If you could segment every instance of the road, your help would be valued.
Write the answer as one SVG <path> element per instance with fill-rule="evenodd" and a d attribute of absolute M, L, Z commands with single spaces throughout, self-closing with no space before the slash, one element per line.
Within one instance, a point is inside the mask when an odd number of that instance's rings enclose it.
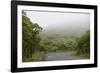
<path fill-rule="evenodd" d="M 74 60 L 85 59 L 83 57 L 75 56 L 75 52 L 71 52 L 70 51 L 66 52 L 52 52 L 45 54 L 45 59 L 44 57 L 45 61 L 49 61 L 62 60 Z"/>

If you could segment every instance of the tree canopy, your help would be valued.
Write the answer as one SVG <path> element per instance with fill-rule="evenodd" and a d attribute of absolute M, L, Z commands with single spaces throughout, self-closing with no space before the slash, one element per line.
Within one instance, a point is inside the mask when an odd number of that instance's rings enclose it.
<path fill-rule="evenodd" d="M 23 61 L 25 57 L 26 58 L 27 56 L 27 58 L 31 57 L 33 52 L 36 50 L 38 49 L 36 48 L 38 48 L 40 44 L 39 45 L 41 38 L 40 40 L 39 33 L 42 29 L 37 23 L 32 23 L 29 18 L 28 18 L 26 13 L 23 11 L 22 12 L 22 27 L 23 25 L 22 30 L 22 46 L 23 50 L 22 48 L 23 59 Z"/>

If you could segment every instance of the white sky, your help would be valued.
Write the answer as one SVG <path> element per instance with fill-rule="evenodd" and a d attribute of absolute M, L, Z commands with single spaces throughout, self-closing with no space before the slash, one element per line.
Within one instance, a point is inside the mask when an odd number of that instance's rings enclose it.
<path fill-rule="evenodd" d="M 25 11 L 27 15 L 33 23 L 37 23 L 44 29 L 42 30 L 54 32 L 59 32 L 59 30 L 62 34 L 64 32 L 69 33 L 67 32 L 74 33 L 79 33 L 89 30 L 90 26 L 90 14 L 82 13 L 72 13 L 68 12 L 64 13 L 58 12 L 47 12 L 33 11 Z"/>

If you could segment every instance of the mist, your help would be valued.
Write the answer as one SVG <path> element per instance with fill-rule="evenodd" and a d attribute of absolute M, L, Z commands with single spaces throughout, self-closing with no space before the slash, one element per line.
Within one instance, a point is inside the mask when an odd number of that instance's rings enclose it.
<path fill-rule="evenodd" d="M 56 34 L 60 34 L 74 36 L 78 36 L 83 33 L 90 30 L 90 14 L 88 13 L 78 13 L 64 12 L 52 12 L 38 11 L 25 11 L 28 17 L 30 18 L 31 22 L 36 23 L 40 24 L 38 25 L 41 26 L 43 28 L 42 33 L 47 33 Z"/>

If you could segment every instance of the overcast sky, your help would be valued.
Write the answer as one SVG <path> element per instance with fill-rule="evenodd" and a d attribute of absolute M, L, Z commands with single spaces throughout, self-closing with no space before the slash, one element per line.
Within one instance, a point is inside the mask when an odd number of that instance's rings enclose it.
<path fill-rule="evenodd" d="M 67 33 L 75 34 L 79 34 L 90 29 L 90 14 L 86 13 L 88 14 L 84 13 L 75 13 L 65 12 L 67 13 L 59 12 L 47 12 L 33 11 L 25 11 L 27 15 L 33 23 L 38 23 L 43 29 L 44 32 L 49 31 L 53 33 L 60 33 L 69 34 Z"/>

